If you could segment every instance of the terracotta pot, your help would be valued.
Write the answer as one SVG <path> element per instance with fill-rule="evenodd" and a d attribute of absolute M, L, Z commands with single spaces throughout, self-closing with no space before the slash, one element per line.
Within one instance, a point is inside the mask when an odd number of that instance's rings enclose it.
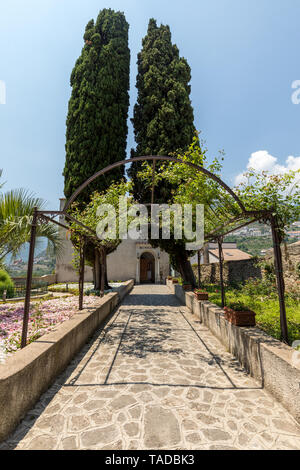
<path fill-rule="evenodd" d="M 225 317 L 228 321 L 236 326 L 255 326 L 256 322 L 255 321 L 255 317 L 256 313 L 250 310 L 240 311 L 236 311 L 228 307 L 224 307 Z"/>
<path fill-rule="evenodd" d="M 208 299 L 208 293 L 199 293 L 195 292 L 195 295 L 198 301 L 207 301 Z"/>
<path fill-rule="evenodd" d="M 184 285 L 182 286 L 185 292 L 186 291 L 191 291 L 192 290 L 192 286 L 190 285 Z"/>

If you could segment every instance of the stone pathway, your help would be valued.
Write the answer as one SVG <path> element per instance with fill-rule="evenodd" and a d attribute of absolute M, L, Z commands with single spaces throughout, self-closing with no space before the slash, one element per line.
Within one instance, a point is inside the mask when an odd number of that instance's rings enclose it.
<path fill-rule="evenodd" d="M 83 349 L 25 418 L 10 438 L 0 446 L 3 449 L 156 449 L 300 449 L 300 428 L 283 407 L 261 388 L 260 384 L 247 375 L 236 360 L 229 354 L 212 334 L 171 295 L 167 286 L 136 286 L 107 323 Z"/>

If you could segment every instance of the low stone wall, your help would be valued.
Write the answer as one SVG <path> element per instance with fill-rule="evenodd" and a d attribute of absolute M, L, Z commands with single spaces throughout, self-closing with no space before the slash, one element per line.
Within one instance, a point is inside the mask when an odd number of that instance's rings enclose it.
<path fill-rule="evenodd" d="M 256 266 L 257 260 L 255 259 L 246 259 L 248 260 L 228 261 L 224 261 L 224 281 L 229 284 L 241 283 L 245 281 L 250 278 L 261 278 L 261 272 L 260 268 Z M 205 283 L 220 283 L 219 268 L 219 263 L 213 263 L 211 264 L 201 264 L 201 281 Z M 197 267 L 193 264 L 193 271 L 197 279 L 198 275 Z"/>
<path fill-rule="evenodd" d="M 94 311 L 84 310 L 75 315 L 69 320 L 57 326 L 53 331 L 18 351 L 8 358 L 5 364 L 0 365 L 0 441 L 6 438 L 14 429 L 30 408 L 32 408 L 42 393 L 46 391 L 59 374 L 63 372 L 71 360 L 93 334 L 100 325 L 119 303 L 133 288 L 134 283 L 131 279 L 121 287 L 118 292 L 110 293 L 99 299 L 99 305 Z"/>
<path fill-rule="evenodd" d="M 197 300 L 192 292 L 184 292 L 181 286 L 175 286 L 168 280 L 167 285 L 180 301 L 188 307 L 197 317 L 218 338 L 228 351 L 234 355 L 251 376 L 260 381 L 263 387 L 273 395 L 291 414 L 300 424 L 300 400 L 299 396 L 300 380 L 300 361 L 299 354 L 292 348 L 271 337 L 258 328 L 238 327 L 228 322 L 225 318 L 223 310 L 210 302 L 202 302 Z"/>
<path fill-rule="evenodd" d="M 42 282 L 48 284 L 48 285 L 57 283 L 56 282 L 56 274 L 47 274 L 49 275 L 45 275 L 33 278 L 33 282 Z M 17 284 L 25 284 L 26 282 L 26 277 L 12 277 L 13 281 Z"/>

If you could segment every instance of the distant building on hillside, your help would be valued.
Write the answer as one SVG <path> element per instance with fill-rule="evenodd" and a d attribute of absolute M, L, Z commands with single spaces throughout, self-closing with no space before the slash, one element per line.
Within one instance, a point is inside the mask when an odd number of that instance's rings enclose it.
<path fill-rule="evenodd" d="M 251 259 L 252 257 L 251 255 L 237 248 L 237 244 L 233 242 L 223 242 L 222 246 L 224 261 L 235 261 Z M 219 262 L 219 258 L 218 243 L 207 243 L 206 253 L 201 255 L 201 261 L 200 259 L 201 264 L 211 264 Z M 190 259 L 192 264 L 197 264 L 198 260 L 197 254 Z"/>
<path fill-rule="evenodd" d="M 300 231 L 288 231 L 286 232 L 289 237 L 293 238 L 300 239 Z"/>

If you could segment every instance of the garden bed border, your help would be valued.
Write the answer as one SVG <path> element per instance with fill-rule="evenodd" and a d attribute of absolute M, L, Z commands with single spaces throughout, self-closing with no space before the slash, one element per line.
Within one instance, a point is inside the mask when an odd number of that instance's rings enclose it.
<path fill-rule="evenodd" d="M 64 370 L 72 359 L 81 349 L 88 340 L 108 316 L 132 289 L 135 281 L 129 280 L 118 288 L 118 292 L 108 293 L 103 298 L 99 298 L 99 305 L 92 310 L 90 307 L 76 314 L 70 319 L 56 326 L 53 331 L 43 336 L 23 349 L 16 352 L 6 360 L 5 364 L 0 364 L 0 441 L 4 440 L 14 429 L 25 415 L 28 410 L 32 408 L 41 396 Z"/>
<path fill-rule="evenodd" d="M 250 375 L 259 381 L 263 387 L 275 397 L 290 413 L 300 424 L 300 366 L 299 361 L 294 360 L 296 352 L 293 348 L 275 339 L 256 327 L 238 327 L 228 322 L 225 318 L 223 309 L 208 301 L 198 301 L 193 292 L 185 292 L 180 285 L 174 285 L 167 279 L 167 285 L 179 300 L 183 304 L 187 306 L 199 319 L 220 341 L 225 346 L 226 350 L 233 354 Z"/>

